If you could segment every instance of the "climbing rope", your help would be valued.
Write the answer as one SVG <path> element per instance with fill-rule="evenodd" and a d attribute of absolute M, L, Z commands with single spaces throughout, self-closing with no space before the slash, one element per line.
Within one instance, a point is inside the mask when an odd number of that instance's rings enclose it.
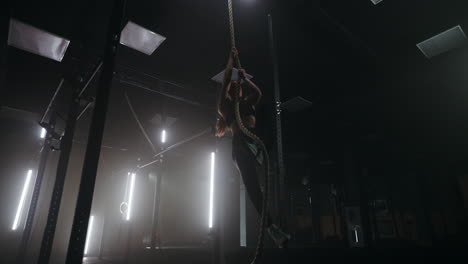
<path fill-rule="evenodd" d="M 253 259 L 251 263 L 256 264 L 260 259 L 263 249 L 263 244 L 265 229 L 266 229 L 268 210 L 268 193 L 269 189 L 268 187 L 269 183 L 268 179 L 270 170 L 269 157 L 267 149 L 262 140 L 244 126 L 240 113 L 240 100 L 239 96 L 240 80 L 234 88 L 235 90 L 235 95 L 234 99 L 235 105 L 235 118 L 241 132 L 246 136 L 250 138 L 256 142 L 261 148 L 264 154 L 265 166 L 264 189 L 262 205 L 261 220 L 261 227 L 258 236 L 258 240 L 255 254 Z M 229 20 L 231 43 L 232 48 L 236 47 L 235 43 L 235 39 L 234 22 L 233 15 L 232 0 L 228 0 Z M 236 55 L 235 61 L 237 68 L 241 69 L 240 59 Z M 246 76 L 240 76 L 243 78 Z"/>

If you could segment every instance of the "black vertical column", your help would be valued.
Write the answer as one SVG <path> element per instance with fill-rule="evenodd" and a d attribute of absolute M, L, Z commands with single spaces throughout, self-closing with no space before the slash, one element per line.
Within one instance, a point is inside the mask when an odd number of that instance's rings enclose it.
<path fill-rule="evenodd" d="M 276 52 L 276 48 L 274 35 L 273 28 L 273 24 L 271 15 L 269 13 L 268 18 L 269 33 L 270 43 L 270 52 L 273 65 L 274 89 L 275 110 L 276 148 L 276 174 L 275 172 L 276 177 L 273 183 L 275 194 L 275 198 L 273 202 L 274 208 L 275 213 L 279 216 L 283 215 L 282 213 L 287 212 L 286 208 L 287 204 L 285 197 L 285 173 L 283 155 L 282 133 L 281 112 L 281 101 L 279 77 L 279 70 Z M 280 217 L 280 221 L 285 219 Z"/>
<path fill-rule="evenodd" d="M 157 173 L 155 179 L 153 206 L 152 225 L 150 245 L 152 249 L 155 249 L 158 241 L 158 250 L 161 246 L 161 235 L 159 230 L 161 230 L 159 226 L 161 197 L 161 186 L 164 173 L 164 154 L 160 154 L 158 158 L 159 158 L 159 164 L 157 169 Z M 164 131 L 166 128 L 165 97 L 162 102 L 161 117 L 161 126 Z M 161 142 L 161 146 L 160 151 L 164 151 L 165 149 L 164 143 Z M 162 133 L 160 136 L 162 137 Z"/>
<path fill-rule="evenodd" d="M 102 141 L 108 105 L 110 91 L 115 64 L 115 56 L 120 34 L 125 4 L 125 0 L 115 0 L 113 6 L 111 18 L 107 35 L 106 48 L 103 64 L 102 73 L 100 79 L 90 131 L 84 162 L 78 196 L 70 239 L 66 259 L 66 264 L 81 264 L 83 260 L 84 249 L 93 196 L 94 189 Z"/>
<path fill-rule="evenodd" d="M 159 171 L 158 171 L 155 176 L 154 190 L 153 203 L 152 226 L 151 232 L 150 245 L 151 249 L 155 249 L 156 247 L 157 226 L 157 221 L 159 213 L 158 212 L 158 199 L 159 187 L 158 189 L 160 179 L 160 175 Z"/>
<path fill-rule="evenodd" d="M 55 128 L 55 113 L 53 110 L 49 123 L 49 128 L 45 137 L 44 143 L 42 147 L 40 159 L 37 174 L 30 205 L 24 230 L 22 236 L 17 257 L 17 263 L 24 263 L 25 255 L 30 238 L 32 230 L 35 214 L 38 202 L 43 179 L 47 163 L 50 150 L 50 145 L 52 138 L 52 134 Z"/>
<path fill-rule="evenodd" d="M 5 84 L 6 80 L 7 66 L 7 62 L 8 46 L 7 44 L 9 27 L 10 9 L 9 5 L 10 1 L 6 0 L 6 4 L 2 5 L 0 9 L 0 98 L 4 98 L 3 94 L 6 86 Z M 0 105 L 4 104 L 3 100 L 0 99 Z"/>
<path fill-rule="evenodd" d="M 68 165 L 73 142 L 76 122 L 76 117 L 78 113 L 79 105 L 79 99 L 77 99 L 78 89 L 74 91 L 69 109 L 64 135 L 61 139 L 60 150 L 61 151 L 58 163 L 57 172 L 52 194 L 47 221 L 42 240 L 38 261 L 41 264 L 48 263 L 50 258 L 55 232 L 59 212 Z"/>

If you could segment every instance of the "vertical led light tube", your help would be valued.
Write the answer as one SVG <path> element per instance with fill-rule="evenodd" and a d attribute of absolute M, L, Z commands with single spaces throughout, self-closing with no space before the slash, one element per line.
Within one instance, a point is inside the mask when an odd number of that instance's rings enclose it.
<path fill-rule="evenodd" d="M 135 173 L 133 173 L 131 174 L 130 187 L 128 201 L 128 205 L 126 219 L 128 222 L 130 219 L 132 206 L 133 198 L 134 189 L 135 179 Z"/>
<path fill-rule="evenodd" d="M 211 155 L 210 177 L 210 190 L 209 217 L 209 228 L 211 229 L 213 226 L 213 210 L 214 190 L 214 178 L 215 158 L 215 152 L 212 152 Z"/>
<path fill-rule="evenodd" d="M 47 130 L 45 128 L 41 128 L 40 138 L 43 139 L 44 139 L 47 133 Z"/>
<path fill-rule="evenodd" d="M 28 170 L 27 176 L 26 179 L 21 195 L 19 204 L 17 210 L 14 220 L 12 228 L 12 230 L 16 230 L 18 227 L 23 209 L 27 193 L 31 180 L 32 174 L 32 170 Z"/>
<path fill-rule="evenodd" d="M 164 130 L 162 130 L 161 135 L 161 142 L 164 143 L 166 142 L 166 131 Z"/>
<path fill-rule="evenodd" d="M 84 255 L 87 255 L 89 251 L 89 246 L 91 238 L 93 227 L 94 221 L 94 217 L 92 214 L 90 217 L 89 223 L 88 230 L 86 238 L 84 253 Z"/>

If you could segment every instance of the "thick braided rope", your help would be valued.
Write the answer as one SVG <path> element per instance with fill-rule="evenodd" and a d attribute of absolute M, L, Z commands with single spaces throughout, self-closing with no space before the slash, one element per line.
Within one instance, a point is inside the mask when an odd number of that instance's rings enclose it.
<path fill-rule="evenodd" d="M 240 81 L 235 87 L 235 115 L 236 121 L 242 133 L 253 140 L 260 145 L 262 150 L 264 154 L 265 166 L 264 189 L 262 205 L 261 220 L 261 225 L 260 230 L 258 236 L 258 240 L 255 254 L 253 259 L 251 263 L 256 264 L 260 259 L 262 253 L 263 247 L 264 233 L 265 233 L 268 211 L 268 199 L 269 183 L 268 179 L 270 170 L 269 157 L 267 149 L 262 140 L 244 126 L 240 113 L 239 100 L 240 100 L 239 95 Z M 231 47 L 236 47 L 233 15 L 232 0 L 228 0 L 229 21 L 231 42 Z M 238 55 L 235 59 L 238 69 L 241 69 L 241 64 Z"/>
<path fill-rule="evenodd" d="M 228 3 L 229 19 L 230 33 L 231 47 L 235 47 L 235 37 L 234 22 L 233 15 L 232 0 L 228 0 Z"/>
<path fill-rule="evenodd" d="M 262 253 L 263 247 L 264 234 L 266 227 L 268 211 L 268 203 L 269 183 L 268 179 L 270 170 L 269 165 L 269 156 L 266 147 L 261 139 L 247 129 L 244 125 L 242 121 L 240 113 L 239 100 L 239 89 L 240 85 L 238 84 L 235 88 L 236 95 L 235 96 L 235 117 L 238 125 L 243 134 L 247 136 L 252 139 L 260 145 L 262 150 L 264 154 L 265 165 L 264 188 L 261 217 L 261 225 L 260 230 L 258 236 L 258 240 L 255 254 L 253 259 L 251 263 L 254 264 L 259 262 Z"/>

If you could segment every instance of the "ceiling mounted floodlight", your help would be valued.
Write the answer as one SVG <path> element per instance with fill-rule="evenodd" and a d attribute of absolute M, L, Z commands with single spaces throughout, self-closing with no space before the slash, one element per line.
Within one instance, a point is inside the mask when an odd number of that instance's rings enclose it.
<path fill-rule="evenodd" d="M 121 44 L 146 54 L 151 55 L 166 39 L 165 37 L 158 34 L 149 30 L 130 21 L 126 25 L 121 33 L 120 42 Z"/>
<path fill-rule="evenodd" d="M 371 0 L 371 2 L 375 5 L 376 5 L 383 1 L 384 0 Z"/>
<path fill-rule="evenodd" d="M 223 70 L 223 71 L 219 73 L 210 79 L 218 83 L 222 83 L 224 78 L 224 74 L 225 70 Z M 231 80 L 238 80 L 238 70 L 237 68 L 234 68 L 232 69 Z M 253 77 L 252 75 L 246 74 L 246 76 L 248 79 L 252 79 Z M 243 82 L 242 80 L 241 84 Z"/>
<path fill-rule="evenodd" d="M 309 101 L 299 96 L 297 97 L 295 97 L 281 104 L 281 107 L 286 110 L 290 112 L 297 112 L 303 110 L 312 106 L 312 102 Z"/>
<path fill-rule="evenodd" d="M 34 54 L 49 58 L 50 59 L 61 62 L 65 54 L 70 42 L 69 40 L 50 33 L 14 19 L 10 19 L 8 39 L 8 45 L 30 52 Z"/>
<path fill-rule="evenodd" d="M 459 25 L 452 28 L 421 42 L 416 45 L 427 58 L 431 58 L 438 55 L 446 52 L 453 49 L 458 48 L 466 44 L 466 36 L 461 27 Z"/>

